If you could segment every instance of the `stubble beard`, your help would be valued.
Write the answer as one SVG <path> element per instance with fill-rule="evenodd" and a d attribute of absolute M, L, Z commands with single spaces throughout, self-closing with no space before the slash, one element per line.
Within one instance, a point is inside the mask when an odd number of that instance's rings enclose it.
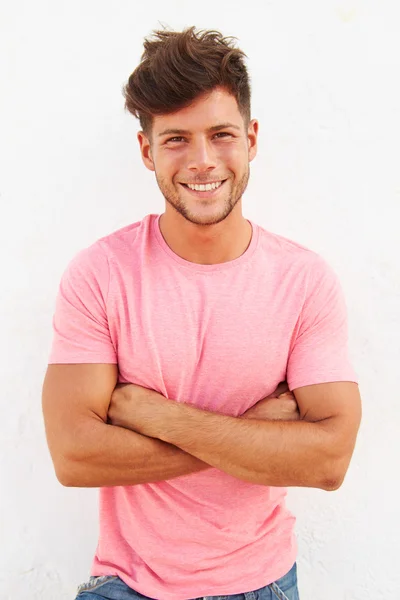
<path fill-rule="evenodd" d="M 156 176 L 157 183 L 167 203 L 170 205 L 187 220 L 193 224 L 205 226 L 219 223 L 226 219 L 240 200 L 247 187 L 250 173 L 249 165 L 239 181 L 230 191 L 224 201 L 221 198 L 219 201 L 222 205 L 220 211 L 212 216 L 206 217 L 201 217 L 190 211 L 188 204 L 183 200 L 173 184 L 169 184 L 164 178 Z M 228 180 L 224 185 L 230 184 Z"/>

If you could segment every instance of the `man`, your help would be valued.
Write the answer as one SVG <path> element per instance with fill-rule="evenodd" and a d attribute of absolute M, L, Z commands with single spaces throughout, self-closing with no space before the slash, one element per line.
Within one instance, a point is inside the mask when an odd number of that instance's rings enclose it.
<path fill-rule="evenodd" d="M 250 117 L 250 88 L 242 52 L 216 31 L 197 32 L 191 28 L 181 32 L 160 31 L 146 41 L 141 63 L 131 75 L 125 89 L 126 108 L 140 119 L 139 143 L 143 162 L 154 173 L 166 203 L 163 215 L 151 215 L 101 239 L 79 253 L 68 266 L 61 281 L 54 319 L 54 339 L 43 389 L 43 407 L 49 446 L 59 481 L 67 486 L 100 487 L 100 536 L 89 582 L 79 587 L 78 600 L 157 598 L 163 600 L 230 597 L 235 600 L 298 599 L 294 519 L 285 506 L 286 485 L 335 490 L 342 484 L 353 451 L 360 420 L 360 398 L 356 378 L 348 359 L 346 310 L 338 279 L 322 258 L 298 244 L 263 229 L 242 216 L 242 196 L 249 180 L 249 164 L 256 156 L 258 122 Z"/>

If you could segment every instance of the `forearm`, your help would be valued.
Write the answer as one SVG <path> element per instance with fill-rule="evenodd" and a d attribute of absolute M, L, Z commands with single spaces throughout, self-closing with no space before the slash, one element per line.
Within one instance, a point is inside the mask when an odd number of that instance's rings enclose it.
<path fill-rule="evenodd" d="M 180 448 L 206 463 L 240 479 L 263 485 L 315 487 L 325 489 L 335 489 L 340 483 L 338 473 L 343 471 L 341 460 L 336 454 L 332 434 L 326 422 L 314 423 L 303 421 L 285 422 L 281 421 L 247 420 L 203 411 L 187 404 L 167 400 L 161 404 L 163 408 L 154 419 L 148 420 L 142 431 L 145 435 L 153 436 Z"/>
<path fill-rule="evenodd" d="M 171 444 L 125 429 L 104 423 L 101 419 L 89 418 L 81 423 L 69 445 L 73 450 L 63 452 L 63 458 L 57 461 L 56 471 L 59 481 L 64 485 L 74 487 L 87 487 L 128 486 L 171 479 L 183 475 L 208 469 L 209 465 Z"/>

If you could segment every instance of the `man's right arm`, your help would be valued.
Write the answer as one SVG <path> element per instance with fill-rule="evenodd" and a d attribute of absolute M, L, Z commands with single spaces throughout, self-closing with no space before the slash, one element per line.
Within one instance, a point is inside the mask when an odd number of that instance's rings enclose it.
<path fill-rule="evenodd" d="M 147 437 L 126 429 L 107 424 L 107 414 L 110 400 L 118 379 L 118 368 L 116 364 L 50 364 L 47 370 L 43 385 L 42 404 L 47 440 L 57 477 L 62 485 L 74 487 L 97 487 L 130 485 L 167 480 L 176 477 L 208 469 L 209 465 L 172 445 L 156 439 Z"/>

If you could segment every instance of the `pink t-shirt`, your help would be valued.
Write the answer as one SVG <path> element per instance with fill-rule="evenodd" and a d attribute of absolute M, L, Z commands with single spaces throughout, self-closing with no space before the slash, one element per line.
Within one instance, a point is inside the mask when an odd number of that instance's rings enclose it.
<path fill-rule="evenodd" d="M 66 268 L 61 281 L 54 318 L 54 337 L 49 363 L 119 363 L 119 382 L 131 382 L 157 391 L 174 400 L 189 403 L 205 410 L 237 417 L 274 390 L 286 378 L 291 390 L 305 385 L 338 381 L 358 381 L 348 359 L 346 309 L 337 276 L 321 257 L 304 247 L 252 223 L 253 235 L 247 251 L 234 261 L 205 266 L 183 260 L 168 247 L 159 230 L 159 215 L 148 215 L 142 220 L 118 230 L 78 253 Z M 117 575 L 129 586 L 144 595 L 165 600 L 184 600 L 201 596 L 228 595 L 258 589 L 285 575 L 296 559 L 295 520 L 285 506 L 286 488 L 262 486 L 243 481 L 214 468 L 161 482 L 100 489 L 100 535 L 91 575 Z"/>

